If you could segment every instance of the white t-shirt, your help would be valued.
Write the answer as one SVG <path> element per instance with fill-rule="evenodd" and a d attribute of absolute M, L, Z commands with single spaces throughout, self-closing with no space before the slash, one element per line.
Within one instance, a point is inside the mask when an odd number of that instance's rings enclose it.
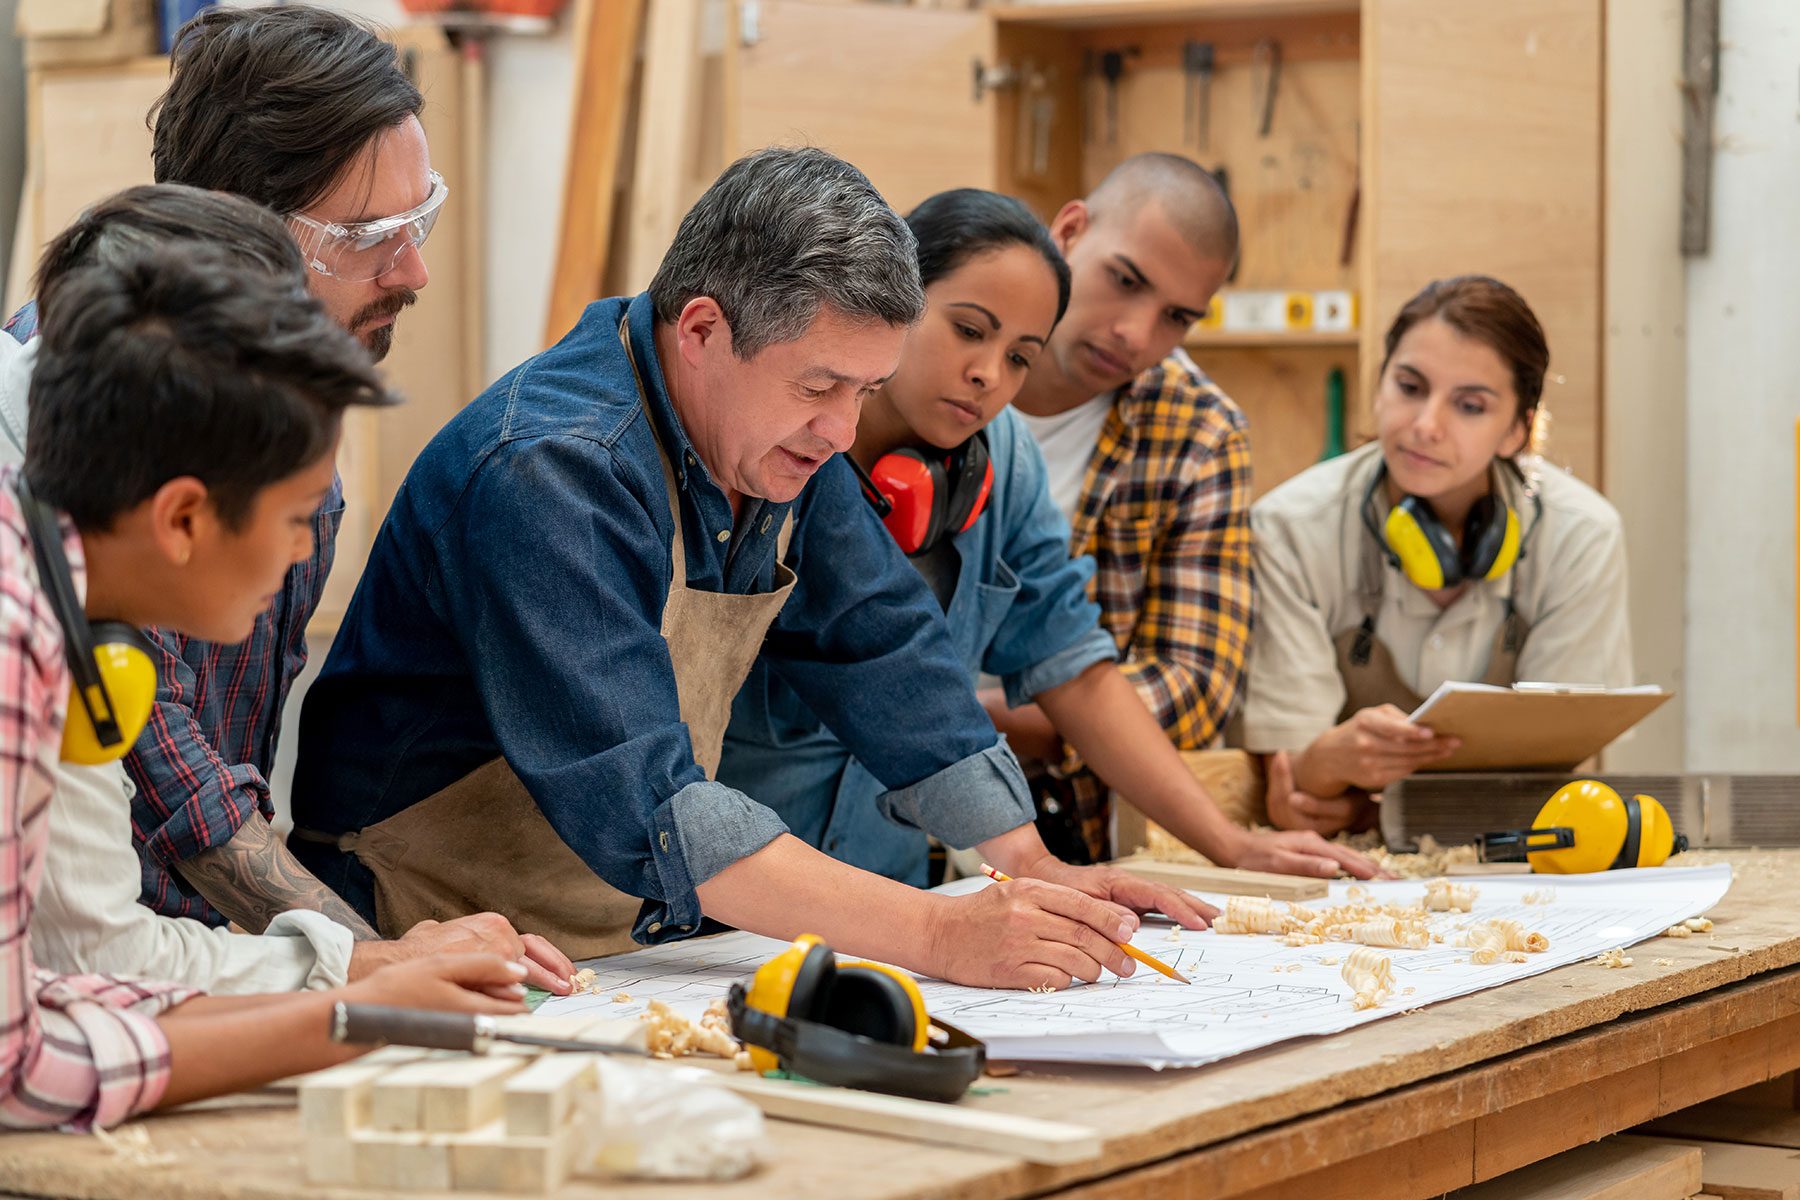
<path fill-rule="evenodd" d="M 1042 452 L 1047 469 L 1049 491 L 1054 502 L 1072 525 L 1089 464 L 1116 394 L 1108 391 L 1062 413 L 1042 417 L 1017 411 Z"/>

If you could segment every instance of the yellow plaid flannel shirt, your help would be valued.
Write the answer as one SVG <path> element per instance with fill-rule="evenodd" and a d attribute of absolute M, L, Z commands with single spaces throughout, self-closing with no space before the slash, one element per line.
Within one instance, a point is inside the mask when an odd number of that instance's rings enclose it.
<path fill-rule="evenodd" d="M 1180 348 L 1120 392 L 1090 460 L 1072 526 L 1071 554 L 1094 556 L 1098 569 L 1092 585 L 1103 625 L 1118 645 L 1121 668 L 1180 750 L 1204 750 L 1220 734 L 1241 688 L 1253 618 L 1250 451 L 1247 420 L 1240 409 Z M 1106 787 L 1070 750 L 1058 770 L 1072 790 L 1081 835 L 1094 862 L 1108 857 L 1107 834 L 1111 814 Z"/>

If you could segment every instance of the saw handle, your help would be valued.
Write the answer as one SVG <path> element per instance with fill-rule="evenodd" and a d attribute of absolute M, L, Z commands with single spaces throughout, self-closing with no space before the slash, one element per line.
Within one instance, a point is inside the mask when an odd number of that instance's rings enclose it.
<path fill-rule="evenodd" d="M 438 1049 L 468 1051 L 476 1050 L 481 1040 L 478 1019 L 472 1015 L 376 1005 L 340 1003 L 334 1005 L 331 1032 L 333 1042 L 363 1045 L 393 1044 Z"/>

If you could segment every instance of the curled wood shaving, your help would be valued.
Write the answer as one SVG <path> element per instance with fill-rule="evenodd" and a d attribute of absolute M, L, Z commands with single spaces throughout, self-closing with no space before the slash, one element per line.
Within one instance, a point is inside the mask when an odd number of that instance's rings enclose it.
<path fill-rule="evenodd" d="M 1447 879 L 1439 878 L 1427 882 L 1424 905 L 1427 911 L 1446 912 L 1453 911 L 1465 913 L 1471 911 L 1479 889 L 1467 884 L 1456 884 Z"/>
<path fill-rule="evenodd" d="M 1669 958 L 1658 958 L 1653 961 L 1654 965 L 1665 968 L 1674 966 L 1674 960 Z"/>
<path fill-rule="evenodd" d="M 1682 924 L 1694 932 L 1710 932 L 1715 924 L 1708 918 L 1701 916 L 1687 919 Z"/>
<path fill-rule="evenodd" d="M 631 1002 L 632 997 L 628 992 L 620 991 L 614 994 L 611 1001 L 616 1004 L 622 1004 Z"/>
<path fill-rule="evenodd" d="M 1552 903 L 1556 897 L 1556 892 L 1554 888 L 1544 888 L 1525 893 L 1521 898 L 1521 902 L 1527 905 L 1539 905 Z"/>
<path fill-rule="evenodd" d="M 92 1129 L 93 1136 L 102 1143 L 112 1155 L 133 1165 L 142 1167 L 167 1165 L 179 1162 L 178 1155 L 157 1149 L 151 1141 L 146 1127 L 139 1125 L 129 1125 L 110 1131 L 98 1126 Z"/>
<path fill-rule="evenodd" d="M 1672 938 L 1690 938 L 1693 932 L 1686 924 L 1676 924 L 1664 930 L 1662 936 Z"/>
<path fill-rule="evenodd" d="M 569 978 L 570 996 L 585 994 L 592 990 L 598 973 L 592 968 L 582 968 Z"/>
<path fill-rule="evenodd" d="M 726 1059 L 735 1060 L 740 1048 L 729 1032 L 729 1019 L 724 999 L 719 999 L 710 1004 L 698 1023 L 691 1022 L 659 1000 L 652 999 L 638 1018 L 648 1024 L 648 1047 L 653 1057 L 670 1058 L 703 1053 Z"/>
<path fill-rule="evenodd" d="M 1358 1010 L 1366 1010 L 1377 1006 L 1392 992 L 1394 985 L 1391 960 L 1388 956 L 1377 953 L 1374 949 L 1360 946 L 1348 954 L 1341 970 L 1342 977 L 1354 992 L 1353 1005 Z"/>
<path fill-rule="evenodd" d="M 1634 960 L 1623 953 L 1623 948 L 1613 948 L 1604 952 L 1594 960 L 1597 964 L 1609 969 L 1618 969 L 1627 968 L 1633 965 Z"/>

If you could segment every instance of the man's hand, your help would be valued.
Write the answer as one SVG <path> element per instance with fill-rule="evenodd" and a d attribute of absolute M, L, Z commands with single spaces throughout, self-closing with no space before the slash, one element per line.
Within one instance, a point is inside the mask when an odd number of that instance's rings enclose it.
<path fill-rule="evenodd" d="M 927 959 L 931 973 L 947 981 L 972 986 L 1005 988 L 1064 989 L 1075 979 L 1097 982 L 1103 969 L 1122 977 L 1130 975 L 1136 964 L 1118 947 L 1135 933 L 1137 920 L 1113 906 L 1071 889 L 1030 878 L 989 885 L 977 893 L 943 899 L 932 926 Z"/>
<path fill-rule="evenodd" d="M 1344 830 L 1371 824 L 1375 813 L 1375 803 L 1364 794 L 1352 792 L 1330 797 L 1319 797 L 1300 790 L 1295 784 L 1291 761 L 1285 751 L 1268 755 L 1265 800 L 1269 821 L 1279 829 L 1308 831 L 1328 837 Z"/>
<path fill-rule="evenodd" d="M 443 922 L 427 920 L 414 925 L 400 939 L 390 942 L 358 945 L 352 959 L 351 979 L 357 979 L 384 965 L 440 954 L 491 953 L 526 967 L 525 983 L 561 996 L 569 992 L 574 967 L 568 958 L 542 938 L 535 935 L 520 936 L 504 916 L 486 911 Z"/>
<path fill-rule="evenodd" d="M 1065 863 L 1049 855 L 1027 869 L 1024 874 L 1066 886 L 1096 898 L 1120 905 L 1136 914 L 1159 912 L 1190 930 L 1204 930 L 1218 915 L 1218 910 L 1183 890 L 1166 885 L 1152 883 L 1121 869 L 1102 866 L 1079 866 Z"/>
<path fill-rule="evenodd" d="M 1333 796 L 1352 787 L 1375 793 L 1392 783 L 1445 758 L 1461 746 L 1460 739 L 1435 735 L 1430 729 L 1413 723 L 1406 714 L 1391 704 L 1362 709 L 1317 738 L 1301 755 L 1295 778 L 1302 789 L 1316 796 Z"/>

